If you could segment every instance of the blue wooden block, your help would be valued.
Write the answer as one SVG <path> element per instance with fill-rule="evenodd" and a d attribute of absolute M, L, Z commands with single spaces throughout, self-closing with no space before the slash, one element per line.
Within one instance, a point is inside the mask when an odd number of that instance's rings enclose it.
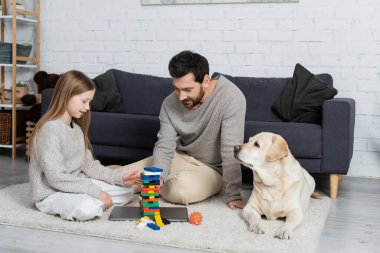
<path fill-rule="evenodd" d="M 155 230 L 160 230 L 160 227 L 153 223 L 148 223 L 147 226 L 152 229 Z"/>
<path fill-rule="evenodd" d="M 141 177 L 142 180 L 148 180 L 150 181 L 153 180 L 151 181 L 160 180 L 160 176 L 152 176 L 142 175 L 142 179 Z"/>
<path fill-rule="evenodd" d="M 145 167 L 144 170 L 152 172 L 163 172 L 163 169 L 155 167 Z"/>

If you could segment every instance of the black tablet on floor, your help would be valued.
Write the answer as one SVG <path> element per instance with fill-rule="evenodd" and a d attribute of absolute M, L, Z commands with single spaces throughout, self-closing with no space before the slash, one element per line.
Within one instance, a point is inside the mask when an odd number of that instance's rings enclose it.
<path fill-rule="evenodd" d="M 112 210 L 109 219 L 113 221 L 134 220 L 138 220 L 141 218 L 140 209 L 139 207 L 131 206 L 115 206 Z M 188 211 L 186 207 L 160 207 L 161 218 L 162 217 L 170 221 L 171 222 L 187 222 L 188 220 Z"/>

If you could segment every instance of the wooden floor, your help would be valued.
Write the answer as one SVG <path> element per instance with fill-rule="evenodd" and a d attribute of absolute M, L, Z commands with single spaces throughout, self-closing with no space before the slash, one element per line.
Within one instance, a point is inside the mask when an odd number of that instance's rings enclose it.
<path fill-rule="evenodd" d="M 345 177 L 340 186 L 337 199 L 333 200 L 317 252 L 322 253 L 336 252 L 355 253 L 380 252 L 380 180 Z M 27 229 L 0 225 L 0 253 L 17 252 L 39 253 L 48 252 L 78 253 L 89 252 L 93 253 L 102 252 L 154 252 L 158 253 L 165 252 L 196 252 L 194 251 L 145 245 L 98 238 Z M 0 150 L 0 188 L 28 181 L 27 164 L 24 157 L 20 156 L 13 162 L 8 153 Z M 328 195 L 328 177 L 316 176 L 317 189 Z"/>

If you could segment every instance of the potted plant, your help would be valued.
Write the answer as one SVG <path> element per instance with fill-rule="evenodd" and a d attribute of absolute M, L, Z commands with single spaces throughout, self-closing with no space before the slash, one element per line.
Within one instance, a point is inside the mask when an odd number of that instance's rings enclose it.
<path fill-rule="evenodd" d="M 29 93 L 28 88 L 28 84 L 26 82 L 20 81 L 18 83 L 17 81 L 16 88 L 16 103 L 20 103 L 21 102 L 21 98 L 25 95 Z"/>

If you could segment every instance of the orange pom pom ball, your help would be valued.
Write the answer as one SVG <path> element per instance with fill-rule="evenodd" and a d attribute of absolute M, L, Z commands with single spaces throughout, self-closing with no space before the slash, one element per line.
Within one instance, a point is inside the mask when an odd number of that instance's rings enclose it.
<path fill-rule="evenodd" d="M 200 225 L 202 221 L 202 215 L 198 212 L 195 212 L 191 213 L 191 214 L 189 218 L 189 222 L 194 225 Z"/>

